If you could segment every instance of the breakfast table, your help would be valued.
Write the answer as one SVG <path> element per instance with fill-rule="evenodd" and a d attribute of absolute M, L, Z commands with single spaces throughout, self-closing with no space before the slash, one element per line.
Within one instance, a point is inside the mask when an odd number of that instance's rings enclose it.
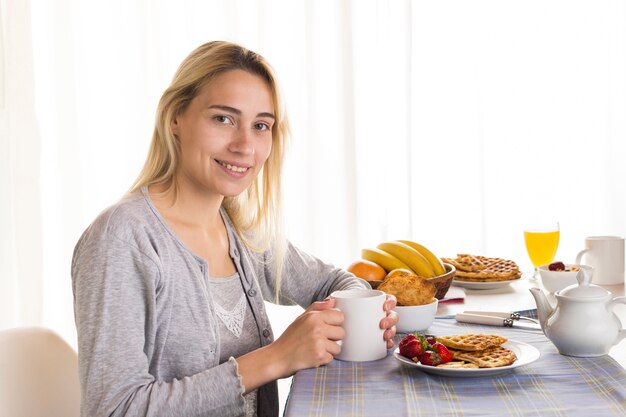
<path fill-rule="evenodd" d="M 384 359 L 367 362 L 350 362 L 335 360 L 325 366 L 299 371 L 293 378 L 284 416 L 542 416 L 626 416 L 626 339 L 612 348 L 609 355 L 585 358 L 561 355 L 542 331 L 456 322 L 454 314 L 468 310 L 491 311 L 516 311 L 528 317 L 536 317 L 536 306 L 528 288 L 541 287 L 541 282 L 524 277 L 517 282 L 498 288 L 485 290 L 452 288 L 465 294 L 458 299 L 440 303 L 437 312 L 437 317 L 426 332 L 435 336 L 468 333 L 489 333 L 504 336 L 512 342 L 527 345 L 539 353 L 539 357 L 526 364 L 496 375 L 475 373 L 471 376 L 459 376 L 458 371 L 447 374 L 434 374 L 400 361 L 391 348 Z M 605 286 L 615 296 L 624 295 L 624 285 Z M 622 323 L 626 323 L 626 306 L 617 306 L 615 311 Z M 396 337 L 396 345 L 404 335 L 399 333 Z M 554 295 L 547 296 L 554 302 Z"/>

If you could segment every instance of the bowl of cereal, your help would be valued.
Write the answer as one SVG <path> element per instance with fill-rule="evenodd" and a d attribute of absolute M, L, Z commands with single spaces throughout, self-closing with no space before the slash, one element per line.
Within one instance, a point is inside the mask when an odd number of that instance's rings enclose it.
<path fill-rule="evenodd" d="M 593 267 L 586 265 L 565 264 L 561 262 L 555 262 L 548 265 L 543 265 L 538 268 L 542 283 L 544 288 L 551 293 L 554 293 L 567 287 L 578 283 L 576 277 L 581 267 L 584 268 L 591 274 L 593 273 Z"/>

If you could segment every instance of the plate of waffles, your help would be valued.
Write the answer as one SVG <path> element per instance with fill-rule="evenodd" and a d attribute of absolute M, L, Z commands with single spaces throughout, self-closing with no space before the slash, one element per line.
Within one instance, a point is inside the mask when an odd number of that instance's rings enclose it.
<path fill-rule="evenodd" d="M 453 279 L 452 285 L 460 287 L 467 289 L 476 290 L 485 290 L 498 289 L 506 286 L 519 280 L 519 278 L 501 281 L 487 281 L 483 282 L 475 281 L 465 281 L 461 280 Z"/>
<path fill-rule="evenodd" d="M 456 258 L 441 258 L 444 262 L 452 264 L 457 269 L 452 284 L 469 289 L 494 289 L 503 287 L 520 279 L 522 275 L 517 264 L 513 261 L 500 258 L 492 258 L 478 255 L 464 254 L 458 254 Z"/>
<path fill-rule="evenodd" d="M 394 352 L 394 357 L 404 365 L 416 368 L 428 374 L 451 377 L 482 377 L 502 375 L 515 369 L 529 364 L 537 360 L 540 356 L 539 350 L 533 346 L 526 343 L 508 339 L 495 335 L 470 334 L 466 335 L 448 336 L 437 337 L 437 340 L 447 345 L 449 344 L 471 350 L 462 350 L 449 347 L 454 356 L 453 361 L 437 366 L 424 365 L 401 355 L 397 347 Z M 443 339 L 448 338 L 450 343 Z"/>

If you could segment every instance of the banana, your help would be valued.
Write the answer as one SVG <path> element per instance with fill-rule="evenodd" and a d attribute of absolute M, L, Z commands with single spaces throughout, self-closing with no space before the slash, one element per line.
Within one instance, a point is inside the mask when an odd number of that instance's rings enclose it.
<path fill-rule="evenodd" d="M 372 261 L 379 265 L 387 271 L 385 272 L 390 272 L 390 271 L 398 268 L 402 268 L 410 270 L 410 267 L 403 262 L 398 259 L 390 254 L 382 250 L 370 248 L 371 249 L 362 249 L 361 253 L 361 257 L 366 260 Z"/>
<path fill-rule="evenodd" d="M 440 258 L 436 256 L 428 249 L 422 245 L 418 243 L 412 241 L 406 240 L 397 240 L 411 247 L 422 254 L 428 261 L 433 268 L 434 272 L 436 276 L 442 275 L 446 273 L 446 271 Z"/>
<path fill-rule="evenodd" d="M 408 265 L 414 272 L 423 277 L 427 278 L 434 277 L 435 275 L 433 268 L 427 259 L 419 252 L 406 244 L 396 241 L 392 241 L 388 242 L 384 242 L 378 245 L 377 248 L 389 253 Z"/>

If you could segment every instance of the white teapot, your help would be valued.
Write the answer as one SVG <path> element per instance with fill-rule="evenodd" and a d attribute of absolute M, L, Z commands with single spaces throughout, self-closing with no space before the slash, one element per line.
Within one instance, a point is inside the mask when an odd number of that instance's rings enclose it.
<path fill-rule="evenodd" d="M 556 301 L 556 307 L 552 306 L 543 292 L 537 288 L 531 288 L 530 290 L 536 301 L 539 321 L 542 329 L 547 337 L 557 348 L 560 354 L 571 356 L 589 357 L 605 355 L 609 352 L 610 348 L 626 337 L 626 333 L 619 319 L 612 310 L 618 304 L 626 304 L 626 297 L 620 297 L 612 298 L 612 294 L 607 290 L 599 286 L 591 284 L 591 274 L 582 267 L 576 277 L 578 283 L 567 287 L 555 293 Z"/>

